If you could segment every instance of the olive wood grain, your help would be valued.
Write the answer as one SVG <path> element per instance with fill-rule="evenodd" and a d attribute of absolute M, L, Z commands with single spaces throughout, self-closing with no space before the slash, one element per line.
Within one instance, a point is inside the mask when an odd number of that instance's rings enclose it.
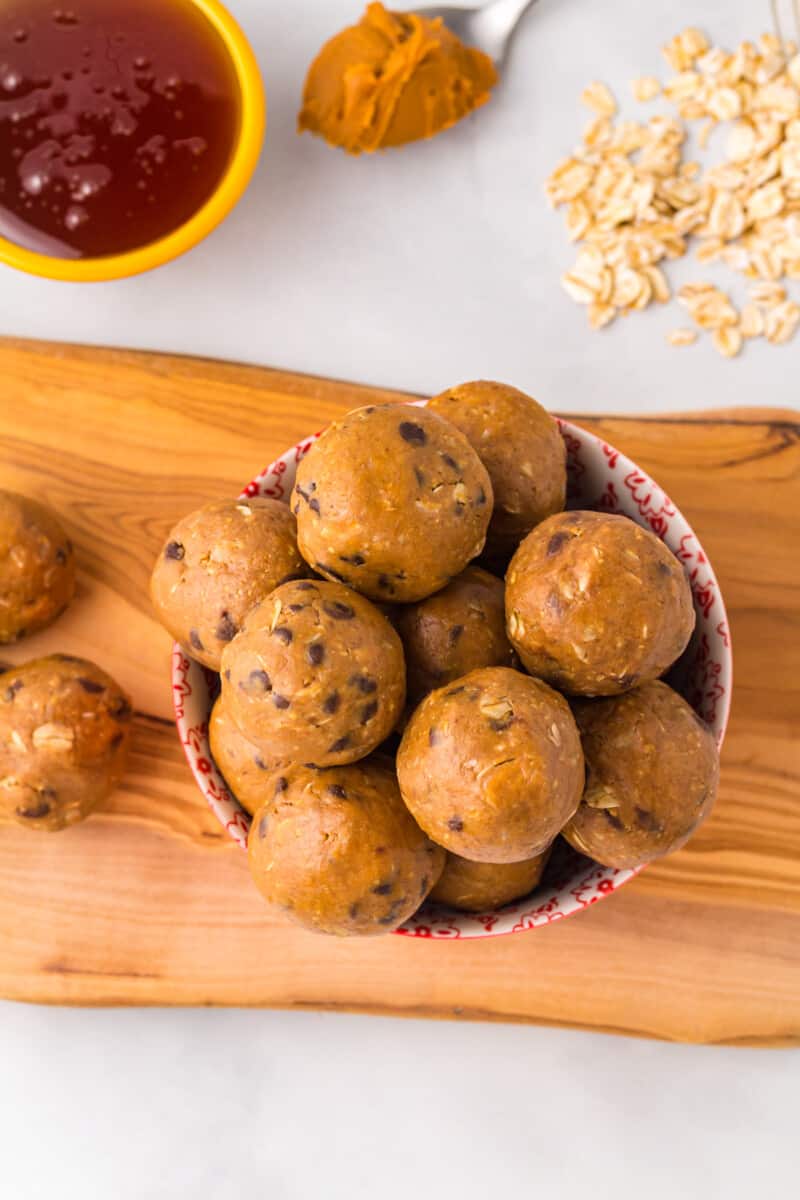
<path fill-rule="evenodd" d="M 283 449 L 351 406 L 398 397 L 393 392 L 273 371 L 195 359 L 0 340 L 0 485 L 42 495 L 59 511 L 77 547 L 80 575 L 77 600 L 55 627 L 18 646 L 0 648 L 6 665 L 57 649 L 96 658 L 133 694 L 137 708 L 135 751 L 129 777 L 100 814 L 61 835 L 36 835 L 18 828 L 0 828 L 0 996 L 56 1004 L 196 1004 L 310 1007 L 420 1016 L 529 1021 L 680 1040 L 775 1045 L 800 1039 L 800 443 L 797 414 L 757 408 L 651 419 L 576 417 L 651 471 L 689 517 L 714 563 L 729 607 L 737 679 L 718 808 L 686 850 L 650 868 L 615 897 L 568 921 L 529 933 L 483 941 L 430 943 L 396 937 L 343 943 L 272 923 L 249 881 L 244 855 L 229 842 L 194 788 L 170 719 L 169 640 L 150 614 L 146 588 L 152 558 L 172 521 L 206 500 L 230 495 Z"/>

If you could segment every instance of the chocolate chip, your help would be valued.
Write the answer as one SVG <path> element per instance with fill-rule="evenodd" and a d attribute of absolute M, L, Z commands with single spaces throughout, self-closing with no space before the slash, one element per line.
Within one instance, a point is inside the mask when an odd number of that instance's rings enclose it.
<path fill-rule="evenodd" d="M 439 732 L 435 727 L 431 727 L 428 736 L 429 745 L 433 747 L 441 743 L 441 736 Z"/>
<path fill-rule="evenodd" d="M 258 833 L 259 838 L 263 839 L 267 836 L 268 822 L 268 814 L 264 813 L 259 820 Z"/>
<path fill-rule="evenodd" d="M 277 693 L 272 693 L 272 699 L 275 707 L 281 710 L 287 710 L 290 706 L 290 700 L 287 698 Z"/>
<path fill-rule="evenodd" d="M 85 677 L 80 677 L 76 680 L 84 691 L 90 694 L 101 694 L 105 689 L 104 685 Z"/>
<path fill-rule="evenodd" d="M 317 641 L 310 644 L 307 649 L 307 658 L 310 664 L 316 666 L 320 665 L 324 661 L 325 655 L 325 645 L 321 642 Z"/>
<path fill-rule="evenodd" d="M 345 799 L 347 795 L 345 788 L 338 784 L 330 784 L 327 789 L 328 793 L 337 798 Z"/>
<path fill-rule="evenodd" d="M 113 749 L 117 749 L 122 742 L 124 738 L 124 734 L 120 731 L 115 734 L 110 743 L 110 747 Z"/>
<path fill-rule="evenodd" d="M 378 710 L 378 703 L 376 700 L 370 702 L 364 706 L 361 712 L 360 722 L 361 726 L 367 724 L 376 714 Z"/>
<path fill-rule="evenodd" d="M 345 735 L 337 740 L 329 747 L 329 753 L 338 753 L 348 748 L 350 744 L 350 739 L 349 735 Z"/>
<path fill-rule="evenodd" d="M 321 574 L 328 576 L 334 580 L 349 586 L 349 580 L 347 576 L 325 564 L 318 562 L 315 565 L 315 569 Z"/>
<path fill-rule="evenodd" d="M 202 652 L 204 650 L 204 646 L 196 629 L 192 629 L 189 636 L 191 645 L 194 649 Z"/>
<path fill-rule="evenodd" d="M 393 595 L 396 589 L 388 575 L 381 573 L 379 576 L 377 582 L 379 587 Z"/>
<path fill-rule="evenodd" d="M 301 590 L 305 591 L 312 590 L 316 590 L 316 584 L 308 581 L 297 581 L 296 586 L 297 590 Z"/>
<path fill-rule="evenodd" d="M 170 541 L 167 545 L 164 552 L 164 557 L 169 560 L 173 560 L 180 561 L 184 559 L 185 551 L 184 545 L 176 541 Z"/>
<path fill-rule="evenodd" d="M 338 601 L 334 601 L 323 604 L 323 609 L 327 615 L 336 620 L 349 620 L 354 618 L 355 614 L 354 609 L 345 603 Z"/>
<path fill-rule="evenodd" d="M 224 675 L 225 679 L 229 682 L 231 678 L 231 673 L 230 668 L 229 668 L 225 670 Z"/>
<path fill-rule="evenodd" d="M 377 689 L 377 682 L 367 675 L 361 674 L 356 674 L 349 677 L 348 684 L 357 688 L 361 693 L 366 695 L 373 694 Z"/>
<path fill-rule="evenodd" d="M 287 606 L 287 611 L 294 613 L 298 613 L 308 606 L 304 604 L 298 603 L 294 603 Z"/>
<path fill-rule="evenodd" d="M 16 679 L 5 689 L 4 698 L 7 701 L 13 701 L 15 694 L 25 686 L 22 680 Z"/>
<path fill-rule="evenodd" d="M 629 689 L 634 687 L 639 680 L 640 676 L 635 673 L 629 673 L 619 676 L 617 681 L 620 687 L 624 689 Z"/>
<path fill-rule="evenodd" d="M 515 719 L 513 714 L 508 714 L 510 715 L 500 718 L 490 718 L 489 723 L 490 729 L 495 732 L 502 732 L 508 729 L 513 723 Z"/>
<path fill-rule="evenodd" d="M 404 897 L 398 897 L 392 904 L 387 914 L 383 917 L 379 919 L 378 923 L 382 925 L 394 924 L 400 911 L 401 911 L 406 902 Z"/>
<path fill-rule="evenodd" d="M 426 486 L 426 478 L 423 472 L 419 468 L 415 466 L 414 471 L 418 486 L 421 488 Z"/>
<path fill-rule="evenodd" d="M 253 760 L 256 766 L 261 770 L 267 770 L 267 765 L 259 754 L 256 754 Z"/>
<path fill-rule="evenodd" d="M 271 680 L 267 672 L 262 669 L 254 669 L 249 674 L 245 681 L 240 681 L 239 688 L 249 694 L 257 691 L 270 692 L 272 688 Z"/>
<path fill-rule="evenodd" d="M 441 456 L 445 464 L 454 471 L 460 473 L 461 469 L 459 465 L 449 454 L 442 452 Z"/>
<path fill-rule="evenodd" d="M 312 498 L 308 501 L 308 505 L 311 510 L 318 515 L 322 514 L 321 513 L 320 505 L 318 499 Z"/>
<path fill-rule="evenodd" d="M 447 823 L 449 829 L 454 832 L 462 832 L 464 827 L 463 821 L 459 816 L 454 816 L 449 819 Z"/>
<path fill-rule="evenodd" d="M 276 780 L 275 784 L 274 795 L 276 796 L 281 793 L 286 791 L 288 788 L 288 780 L 283 776 L 279 776 Z"/>
<path fill-rule="evenodd" d="M 226 643 L 232 641 L 238 632 L 238 628 L 227 611 L 222 611 L 216 630 L 216 636 L 218 640 Z"/>
<path fill-rule="evenodd" d="M 553 556 L 559 552 L 565 543 L 571 540 L 571 535 L 564 531 L 559 531 L 552 535 L 547 543 L 546 554 L 549 557 Z"/>
<path fill-rule="evenodd" d="M 375 854 L 383 854 L 387 852 L 387 847 L 382 845 L 375 847 Z"/>
<path fill-rule="evenodd" d="M 280 626 L 273 629 L 273 636 L 277 637 L 283 644 L 288 645 L 292 642 L 293 638 L 292 630 L 287 627 Z"/>
<path fill-rule="evenodd" d="M 132 715 L 132 708 L 130 703 L 125 697 L 119 696 L 112 700 L 108 707 L 108 712 L 114 719 L 122 721 L 128 720 Z"/>
<path fill-rule="evenodd" d="M 308 503 L 309 499 L 309 493 L 302 488 L 299 484 L 296 484 L 295 489 L 297 494 L 304 500 Z"/>
<path fill-rule="evenodd" d="M 340 561 L 351 564 L 358 567 L 365 565 L 366 559 L 360 554 L 357 553 L 349 556 L 339 555 Z"/>
<path fill-rule="evenodd" d="M 667 576 L 672 574 L 672 569 L 671 565 L 663 561 L 658 561 L 658 571 L 662 574 Z"/>
<path fill-rule="evenodd" d="M 59 547 L 56 551 L 55 560 L 58 565 L 65 565 L 67 561 L 67 551 L 63 548 Z"/>
<path fill-rule="evenodd" d="M 340 696 L 338 691 L 334 691 L 326 697 L 323 703 L 323 711 L 327 714 L 333 714 L 338 711 L 340 704 Z"/>
<path fill-rule="evenodd" d="M 393 889 L 393 883 L 390 881 L 385 881 L 377 885 L 371 889 L 374 895 L 389 895 Z"/>
<path fill-rule="evenodd" d="M 651 833 L 661 833 L 663 830 L 663 826 L 651 812 L 636 805 L 635 812 L 637 825 L 644 830 Z"/>
<path fill-rule="evenodd" d="M 403 421 L 399 427 L 399 431 L 402 438 L 411 445 L 421 447 L 427 443 L 427 436 L 423 428 L 419 425 L 409 421 Z"/>
<path fill-rule="evenodd" d="M 487 501 L 487 497 L 484 488 L 480 487 L 474 503 L 476 507 L 480 507 L 485 505 Z"/>
<path fill-rule="evenodd" d="M 42 799 L 36 806 L 27 808 L 16 807 L 16 814 L 24 819 L 40 819 L 48 815 L 51 810 L 51 804 Z"/>
<path fill-rule="evenodd" d="M 349 915 L 351 920 L 355 920 L 358 915 L 360 907 L 358 903 L 352 903 L 349 909 Z"/>
<path fill-rule="evenodd" d="M 462 516 L 465 510 L 465 506 L 463 502 L 457 501 L 454 505 L 454 512 L 456 516 Z"/>
<path fill-rule="evenodd" d="M 450 689 L 444 693 L 445 697 L 452 697 L 457 695 L 465 691 L 465 685 L 460 685 Z"/>
<path fill-rule="evenodd" d="M 298 515 L 300 510 L 300 503 L 298 502 L 294 505 L 293 511 L 295 515 Z"/>
<path fill-rule="evenodd" d="M 449 643 L 452 647 L 457 643 L 464 631 L 464 625 L 454 625 L 449 632 Z"/>
<path fill-rule="evenodd" d="M 621 819 L 609 809 L 602 809 L 603 816 L 616 830 L 624 830 L 624 825 Z"/>

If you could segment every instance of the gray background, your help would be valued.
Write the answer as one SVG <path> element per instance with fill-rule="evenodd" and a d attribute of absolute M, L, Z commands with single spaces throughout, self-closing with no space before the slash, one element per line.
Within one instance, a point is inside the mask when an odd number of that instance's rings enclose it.
<path fill-rule="evenodd" d="M 749 346 L 740 361 L 723 361 L 708 344 L 678 352 L 666 345 L 665 332 L 686 321 L 678 306 L 637 315 L 598 336 L 586 332 L 584 315 L 561 291 L 557 281 L 573 254 L 542 196 L 542 179 L 571 146 L 587 117 L 576 97 L 591 78 L 606 78 L 633 116 L 627 81 L 641 73 L 666 74 L 658 46 L 687 24 L 698 24 L 727 45 L 768 27 L 768 0 L 605 0 L 543 0 L 526 19 L 496 98 L 478 117 L 437 142 L 362 161 L 348 159 L 293 129 L 304 68 L 322 40 L 357 11 L 351 0 L 229 0 L 260 55 L 270 102 L 267 149 L 254 184 L 231 220 L 186 258 L 142 279 L 91 287 L 57 285 L 0 271 L 0 323 L 6 333 L 220 355 L 431 393 L 458 380 L 482 375 L 508 379 L 560 411 L 654 412 L 721 405 L 796 405 L 798 347 Z M 495 1196 L 699 1198 L 789 1192 L 796 1152 L 795 1108 L 800 1072 L 795 1053 L 671 1046 L 553 1030 L 262 1012 L 49 1010 L 0 1006 L 0 1150 L 8 1200 L 159 1200 L 176 1197 L 369 1198 L 385 1200 L 453 1193 L 466 1200 Z M 669 271 L 674 281 L 714 277 L 714 271 L 684 260 Z M 741 302 L 746 290 L 723 271 L 717 276 Z"/>

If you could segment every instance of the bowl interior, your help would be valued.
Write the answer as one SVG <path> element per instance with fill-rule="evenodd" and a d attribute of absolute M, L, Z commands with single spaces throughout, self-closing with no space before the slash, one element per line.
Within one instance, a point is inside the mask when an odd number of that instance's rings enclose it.
<path fill-rule="evenodd" d="M 732 679 L 731 646 L 727 618 L 718 582 L 696 535 L 662 489 L 628 458 L 592 434 L 566 421 L 559 422 L 568 453 L 568 508 L 587 508 L 623 514 L 657 534 L 680 560 L 691 582 L 697 620 L 692 642 L 667 677 L 709 725 L 721 747 L 729 714 Z M 621 870 L 601 866 L 577 853 L 559 839 L 542 882 L 530 896 L 486 914 L 468 914 L 426 903 L 397 933 L 424 938 L 469 938 L 501 935 L 538 927 L 581 911 L 619 889 L 644 868 Z M 214 764 L 208 741 L 208 717 L 219 686 L 218 677 L 191 659 L 177 644 L 173 652 L 173 690 L 176 725 L 192 772 L 207 801 L 231 837 L 244 848 L 251 819 L 234 798 Z M 318 433 L 299 443 L 262 471 L 242 492 L 242 497 L 268 496 L 288 503 L 298 464 L 318 438 Z"/>

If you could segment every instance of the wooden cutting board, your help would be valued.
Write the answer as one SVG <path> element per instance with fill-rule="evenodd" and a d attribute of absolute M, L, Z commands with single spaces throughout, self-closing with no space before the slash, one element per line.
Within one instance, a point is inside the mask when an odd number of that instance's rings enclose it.
<path fill-rule="evenodd" d="M 656 476 L 691 520 L 714 563 L 727 600 L 734 640 L 736 683 L 719 803 L 713 817 L 684 851 L 649 869 L 615 897 L 568 921 L 521 935 L 484 941 L 430 943 L 396 937 L 343 943 L 272 923 L 249 880 L 244 856 L 223 834 L 192 782 L 171 722 L 167 635 L 155 624 L 146 595 L 150 565 L 170 524 L 188 509 L 233 493 L 280 451 L 350 407 L 397 396 L 386 391 L 211 361 L 0 340 L 0 485 L 42 495 L 60 511 L 77 548 L 81 577 L 76 602 L 53 629 L 0 653 L 6 665 L 57 649 L 96 658 L 132 692 L 137 710 L 135 748 L 130 775 L 102 812 L 64 834 L 39 835 L 17 828 L 0 828 L 0 996 L 56 1004 L 205 1004 L 326 1008 L 419 1016 L 524 1021 L 693 1041 L 775 1045 L 800 1039 L 800 414 L 757 409 L 643 420 L 611 417 L 576 419 L 625 451 Z"/>

